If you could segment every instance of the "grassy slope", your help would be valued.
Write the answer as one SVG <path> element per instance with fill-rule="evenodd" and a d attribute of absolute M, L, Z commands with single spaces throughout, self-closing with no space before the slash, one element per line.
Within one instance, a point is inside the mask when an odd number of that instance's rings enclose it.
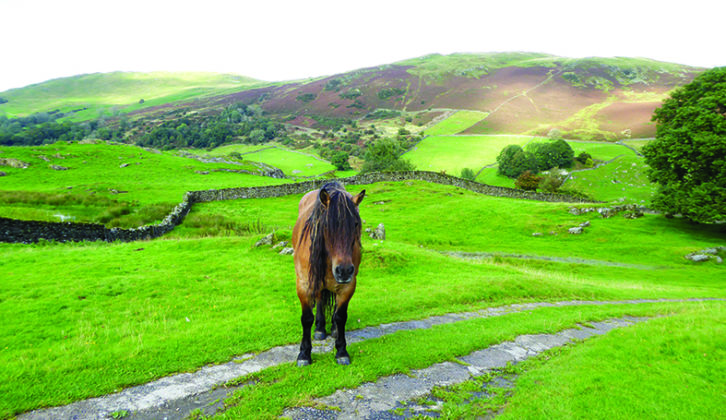
<path fill-rule="evenodd" d="M 478 111 L 460 110 L 449 117 L 429 128 L 427 128 L 423 133 L 430 136 L 447 135 L 451 135 L 456 134 L 470 127 L 486 117 L 489 114 Z"/>
<path fill-rule="evenodd" d="M 215 169 L 252 170 L 258 169 L 252 165 L 208 164 L 167 153 L 153 153 L 138 147 L 126 145 L 88 144 L 68 144 L 59 142 L 51 145 L 28 147 L 2 147 L 0 155 L 4 158 L 14 158 L 31 164 L 27 169 L 2 167 L 7 176 L 0 178 L 0 216 L 42 220 L 58 220 L 56 214 L 75 217 L 77 221 L 93 221 L 109 207 L 117 206 L 121 203 L 129 203 L 133 209 L 133 213 L 122 218 L 121 225 L 138 225 L 154 221 L 143 218 L 143 213 L 148 210 L 161 218 L 175 205 L 180 202 L 185 191 L 280 183 L 285 181 L 265 177 L 227 172 L 214 172 Z M 71 169 L 59 171 L 51 169 L 50 165 L 62 166 Z M 32 197 L 21 191 L 33 191 L 39 193 Z M 112 189 L 126 193 L 112 194 Z M 210 171 L 206 176 L 197 172 Z M 48 163 L 40 157 L 48 158 Z"/>
<path fill-rule="evenodd" d="M 196 239 L 197 229 L 181 226 L 175 236 L 191 238 L 124 244 L 0 245 L 4 257 L 0 267 L 0 315 L 4 321 L 1 332 L 0 411 L 5 414 L 111 392 L 119 387 L 225 360 L 233 355 L 297 341 L 299 316 L 292 280 L 294 276 L 291 259 L 266 249 L 252 249 L 256 236 Z M 595 220 L 584 236 L 563 235 L 562 230 L 589 217 L 572 217 L 563 205 L 484 197 L 453 188 L 419 183 L 386 183 L 348 189 L 355 191 L 366 188 L 369 196 L 360 211 L 367 227 L 385 222 L 388 240 L 381 242 L 364 239 L 365 252 L 359 289 L 350 310 L 351 328 L 515 301 L 532 300 L 683 296 L 723 296 L 723 267 L 711 263 L 698 266 L 685 262 L 684 253 L 718 243 L 720 235 L 675 221 L 653 216 L 631 221 L 622 218 Z M 280 237 L 289 237 L 300 195 L 281 198 L 208 203 L 194 208 L 192 214 L 202 221 L 218 215 L 232 221 L 258 221 L 265 231 L 277 227 Z M 419 247 L 495 251 L 583 257 L 660 266 L 655 270 L 500 260 L 469 262 L 446 257 Z M 557 229 L 561 235 L 531 238 L 531 230 Z"/>
<path fill-rule="evenodd" d="M 496 157 L 504 147 L 510 144 L 518 144 L 523 145 L 534 138 L 530 136 L 505 135 L 484 135 L 480 136 L 431 136 L 427 137 L 417 144 L 415 148 L 402 156 L 411 161 L 418 170 L 443 171 L 458 176 L 463 168 L 469 168 L 477 172 L 484 166 L 496 162 Z"/>
<path fill-rule="evenodd" d="M 573 188 L 581 191 L 585 191 L 600 200 L 607 201 L 632 202 L 643 204 L 648 204 L 657 189 L 656 185 L 649 182 L 646 172 L 647 168 L 643 158 L 638 156 L 631 152 L 608 164 L 595 169 L 576 173 L 564 184 L 562 188 Z"/>
<path fill-rule="evenodd" d="M 700 305 L 671 317 L 650 320 L 647 323 L 616 331 L 563 351 L 556 351 L 547 362 L 532 363 L 516 382 L 514 394 L 501 414 L 505 419 L 538 418 L 564 418 L 575 417 L 580 413 L 588 413 L 586 417 L 603 419 L 622 418 L 717 418 L 722 416 L 726 376 L 726 305 Z"/>
<path fill-rule="evenodd" d="M 90 109 L 75 114 L 70 119 L 79 120 L 97 117 L 102 110 L 110 111 L 110 107 L 115 106 L 126 111 L 167 103 L 198 96 L 223 93 L 232 90 L 241 90 L 263 84 L 263 82 L 242 76 L 225 74 L 192 72 L 153 72 L 149 73 L 115 72 L 90 74 L 56 79 L 18 89 L 13 89 L 0 93 L 9 102 L 0 105 L 0 112 L 12 116 L 24 116 L 36 112 L 46 112 L 58 109 L 63 112 L 85 107 Z M 145 100 L 143 105 L 137 104 L 141 98 Z"/>

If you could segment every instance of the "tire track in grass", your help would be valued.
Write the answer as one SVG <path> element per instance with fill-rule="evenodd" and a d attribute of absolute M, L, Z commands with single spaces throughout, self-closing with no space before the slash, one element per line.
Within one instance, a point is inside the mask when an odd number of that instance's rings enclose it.
<path fill-rule="evenodd" d="M 448 361 L 435 364 L 427 368 L 414 370 L 408 375 L 398 374 L 381 378 L 374 383 L 366 383 L 354 389 L 339 390 L 329 396 L 317 399 L 316 403 L 338 408 L 340 410 L 327 410 L 305 407 L 288 409 L 282 415 L 294 419 L 326 418 L 345 419 L 359 419 L 404 418 L 404 416 L 394 413 L 394 409 L 402 407 L 402 403 L 427 395 L 435 386 L 448 386 L 460 383 L 504 367 L 511 363 L 517 363 L 555 347 L 562 346 L 575 340 L 584 340 L 596 335 L 603 335 L 613 329 L 627 327 L 650 319 L 643 317 L 623 317 L 599 322 L 590 322 L 589 326 L 567 329 L 554 334 L 520 335 L 513 341 L 508 341 L 482 349 L 461 357 L 455 358 L 455 362 Z"/>
<path fill-rule="evenodd" d="M 41 409 L 19 415 L 18 419 L 71 419 L 75 420 L 106 419 L 113 413 L 125 411 L 131 414 L 126 419 L 184 419 L 192 410 L 212 405 L 219 407 L 219 402 L 230 390 L 221 390 L 216 388 L 234 379 L 278 365 L 295 361 L 299 348 L 299 343 L 275 347 L 257 354 L 246 354 L 236 357 L 231 361 L 223 364 L 206 366 L 195 372 L 171 375 L 146 384 L 130 387 L 117 393 L 75 402 L 65 406 Z M 393 334 L 398 331 L 425 329 L 438 325 L 458 322 L 478 318 L 496 317 L 543 308 L 579 306 L 614 305 L 673 302 L 693 302 L 724 299 L 710 298 L 693 298 L 689 299 L 640 299 L 609 301 L 589 301 L 579 300 L 552 302 L 521 303 L 483 309 L 471 312 L 452 313 L 416 320 L 388 323 L 345 332 L 349 344 Z M 334 340 L 329 338 L 314 345 L 313 352 L 319 354 L 330 352 L 334 349 Z"/>

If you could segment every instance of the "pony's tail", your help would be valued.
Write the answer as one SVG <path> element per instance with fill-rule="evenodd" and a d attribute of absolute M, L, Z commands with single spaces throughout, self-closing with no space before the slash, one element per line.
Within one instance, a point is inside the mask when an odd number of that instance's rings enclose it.
<path fill-rule="evenodd" d="M 327 320 L 331 318 L 335 305 L 335 297 L 328 289 L 323 289 L 320 294 L 321 300 L 320 298 L 320 303 L 322 307 L 325 319 Z"/>

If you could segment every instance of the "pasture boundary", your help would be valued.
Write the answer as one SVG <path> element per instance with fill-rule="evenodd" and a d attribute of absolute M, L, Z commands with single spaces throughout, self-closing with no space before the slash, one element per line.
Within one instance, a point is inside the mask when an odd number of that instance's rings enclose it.
<path fill-rule="evenodd" d="M 148 383 L 127 388 L 117 393 L 75 402 L 64 406 L 36 410 L 17 416 L 23 420 L 42 420 L 50 418 L 73 418 L 79 420 L 105 418 L 113 412 L 124 410 L 134 412 L 158 411 L 152 415 L 141 417 L 156 418 L 159 410 L 164 407 L 185 407 L 190 411 L 197 407 L 190 407 L 190 400 L 207 401 L 201 394 L 209 392 L 219 386 L 243 376 L 285 363 L 292 363 L 296 358 L 300 344 L 291 344 L 272 348 L 257 354 L 246 354 L 235 357 L 232 361 L 218 365 L 206 366 L 195 372 L 176 374 Z M 687 299 L 639 299 L 608 301 L 592 301 L 576 300 L 568 301 L 520 303 L 482 309 L 474 312 L 450 313 L 419 320 L 396 322 L 346 331 L 346 337 L 349 344 L 377 338 L 400 331 L 427 329 L 436 325 L 449 324 L 473 319 L 494 317 L 546 308 L 581 306 L 624 305 L 634 304 L 721 301 L 725 299 L 713 298 L 689 298 Z M 313 353 L 318 355 L 330 352 L 334 349 L 334 339 L 328 337 L 323 343 L 313 346 Z M 184 416 L 173 408 L 170 410 L 180 417 Z"/>
<path fill-rule="evenodd" d="M 404 172 L 376 172 L 335 179 L 318 179 L 280 185 L 247 187 L 193 191 L 185 193 L 182 201 L 158 224 L 142 226 L 138 228 L 108 228 L 99 224 L 64 222 L 27 221 L 0 217 L 0 242 L 23 243 L 33 243 L 43 239 L 61 242 L 76 241 L 118 241 L 127 242 L 157 238 L 167 233 L 182 222 L 195 203 L 228 200 L 255 198 L 269 198 L 304 193 L 321 187 L 328 182 L 335 181 L 348 185 L 364 185 L 383 182 L 420 181 L 453 186 L 484 195 L 549 202 L 592 203 L 596 202 L 569 195 L 527 191 L 478 183 L 442 173 L 423 171 L 406 171 Z"/>

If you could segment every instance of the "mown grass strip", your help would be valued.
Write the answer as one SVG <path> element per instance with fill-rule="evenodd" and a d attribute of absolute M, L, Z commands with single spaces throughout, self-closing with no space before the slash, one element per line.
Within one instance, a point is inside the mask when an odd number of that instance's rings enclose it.
<path fill-rule="evenodd" d="M 219 414 L 219 418 L 271 418 L 280 415 L 286 407 L 309 405 L 315 398 L 331 394 L 339 388 L 354 388 L 365 382 L 396 373 L 407 373 L 412 369 L 422 368 L 435 363 L 452 359 L 499 342 L 510 340 L 519 335 L 531 333 L 551 333 L 572 327 L 579 322 L 601 320 L 625 315 L 642 316 L 673 313 L 685 310 L 694 305 L 705 308 L 722 305 L 722 301 L 690 304 L 648 304 L 616 307 L 572 308 L 550 308 L 493 318 L 477 319 L 416 331 L 405 331 L 376 339 L 350 345 L 349 349 L 354 362 L 350 367 L 340 368 L 329 355 L 314 357 L 314 363 L 310 369 L 300 369 L 290 364 L 269 369 L 257 374 L 240 379 L 239 384 L 253 379 L 256 384 L 237 391 L 227 402 L 227 411 Z"/>

